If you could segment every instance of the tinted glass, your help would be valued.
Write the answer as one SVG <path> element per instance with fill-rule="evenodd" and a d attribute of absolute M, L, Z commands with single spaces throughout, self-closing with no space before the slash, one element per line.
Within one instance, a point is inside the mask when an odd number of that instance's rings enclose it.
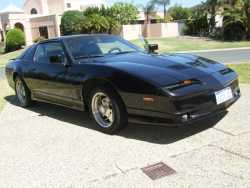
<path fill-rule="evenodd" d="M 36 45 L 32 45 L 34 46 L 29 47 L 21 56 L 20 58 L 27 61 L 32 61 L 33 59 L 34 54 L 36 49 Z"/>
<path fill-rule="evenodd" d="M 66 39 L 65 38 L 65 42 L 69 50 L 74 58 L 77 59 L 87 57 L 91 57 L 108 55 L 113 54 L 130 53 L 140 51 L 140 49 L 131 43 L 120 38 L 115 36 L 110 36 L 106 35 L 108 36 L 79 36 Z"/>
<path fill-rule="evenodd" d="M 48 63 L 50 62 L 49 59 L 51 56 L 62 55 L 64 56 L 64 50 L 60 42 L 54 42 L 52 43 L 39 44 L 36 51 L 34 58 L 34 62 L 35 61 L 39 63 Z"/>

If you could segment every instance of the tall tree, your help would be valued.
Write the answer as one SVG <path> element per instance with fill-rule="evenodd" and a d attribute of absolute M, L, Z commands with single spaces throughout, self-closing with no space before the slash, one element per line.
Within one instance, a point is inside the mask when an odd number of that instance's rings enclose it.
<path fill-rule="evenodd" d="M 230 8 L 226 7 L 223 14 L 224 16 L 224 22 L 223 27 L 225 28 L 229 28 L 234 26 L 235 25 L 241 25 L 244 30 L 246 36 L 249 37 L 250 37 L 250 0 L 232 0 L 228 2 L 228 6 L 230 6 Z M 236 32 L 235 34 L 237 34 Z"/>
<path fill-rule="evenodd" d="M 210 13 L 209 24 L 209 28 L 210 32 L 213 32 L 216 25 L 216 21 L 215 19 L 218 5 L 219 1 L 220 0 L 207 0 L 205 4 L 207 7 L 209 15 Z"/>
<path fill-rule="evenodd" d="M 180 5 L 176 5 L 168 9 L 168 13 L 173 19 L 174 20 L 185 20 L 189 18 L 191 14 L 191 12 L 189 8 L 185 8 Z"/>
<path fill-rule="evenodd" d="M 145 22 L 146 24 L 150 23 L 150 19 L 151 19 L 150 17 L 155 15 L 156 13 L 155 5 L 154 3 L 150 1 L 151 2 L 146 3 L 146 5 L 142 5 L 141 7 L 144 13 L 145 18 Z"/>
<path fill-rule="evenodd" d="M 164 21 L 166 19 L 167 15 L 167 7 L 170 3 L 170 0 L 152 0 L 153 3 L 156 4 L 163 6 L 164 14 Z"/>
<path fill-rule="evenodd" d="M 137 19 L 138 11 L 137 7 L 130 3 L 129 3 L 117 2 L 119 3 L 115 3 L 110 9 L 110 16 L 114 18 L 122 25 L 130 24 L 131 22 L 136 20 Z"/>

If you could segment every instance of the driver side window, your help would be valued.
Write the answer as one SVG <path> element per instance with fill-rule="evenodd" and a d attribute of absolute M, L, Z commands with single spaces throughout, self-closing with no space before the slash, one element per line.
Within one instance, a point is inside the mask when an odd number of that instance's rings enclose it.
<path fill-rule="evenodd" d="M 63 55 L 64 57 L 64 50 L 61 44 L 62 43 L 56 42 L 51 42 L 49 43 L 39 44 L 37 48 L 36 52 L 34 56 L 34 62 L 41 63 L 50 63 L 50 57 L 52 56 Z"/>

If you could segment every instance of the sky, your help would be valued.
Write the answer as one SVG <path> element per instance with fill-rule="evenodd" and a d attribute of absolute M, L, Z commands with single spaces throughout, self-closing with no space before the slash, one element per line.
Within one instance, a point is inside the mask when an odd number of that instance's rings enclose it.
<path fill-rule="evenodd" d="M 176 4 L 178 4 L 186 7 L 190 7 L 194 5 L 198 4 L 203 0 L 171 0 L 171 5 L 169 6 Z M 19 7 L 23 7 L 22 6 L 24 0 L 0 0 L 0 10 L 1 10 L 7 6 L 12 3 L 13 4 L 14 4 Z M 107 0 L 108 4 L 111 4 L 118 1 L 121 2 L 119 1 L 127 2 L 131 2 L 136 5 L 146 4 L 145 3 L 149 1 L 147 0 L 127 0 L 129 1 L 121 0 Z"/>

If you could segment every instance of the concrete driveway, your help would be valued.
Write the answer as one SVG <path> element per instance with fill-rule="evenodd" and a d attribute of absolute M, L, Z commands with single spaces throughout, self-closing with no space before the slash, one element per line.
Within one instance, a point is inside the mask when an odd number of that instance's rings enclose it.
<path fill-rule="evenodd" d="M 38 103 L 32 108 L 24 109 L 17 106 L 13 96 L 7 97 L 8 102 L 0 116 L 0 182 L 1 188 L 10 187 L 26 188 L 31 187 L 41 188 L 50 187 L 66 188 L 81 187 L 119 188 L 138 187 L 168 187 L 172 188 L 195 187 L 222 187 L 229 188 L 235 187 L 246 188 L 250 186 L 250 85 L 241 85 L 243 96 L 238 102 L 230 108 L 228 114 L 224 114 L 208 121 L 204 121 L 187 127 L 172 128 L 153 126 L 130 125 L 118 135 L 112 136 L 106 135 L 94 130 L 87 114 L 50 105 Z M 142 172 L 142 168 L 162 161 L 177 172 L 176 173 L 154 181 Z"/>
<path fill-rule="evenodd" d="M 0 80 L 3 80 L 5 77 L 5 69 L 0 67 Z"/>

